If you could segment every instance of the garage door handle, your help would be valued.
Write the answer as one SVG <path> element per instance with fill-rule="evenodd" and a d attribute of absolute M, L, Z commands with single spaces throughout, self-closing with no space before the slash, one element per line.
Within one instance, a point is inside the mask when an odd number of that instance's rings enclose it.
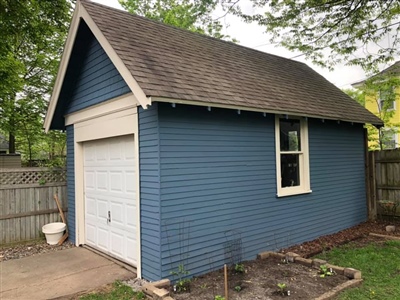
<path fill-rule="evenodd" d="M 108 213 L 107 224 L 110 223 L 111 223 L 111 214 L 109 210 Z"/>

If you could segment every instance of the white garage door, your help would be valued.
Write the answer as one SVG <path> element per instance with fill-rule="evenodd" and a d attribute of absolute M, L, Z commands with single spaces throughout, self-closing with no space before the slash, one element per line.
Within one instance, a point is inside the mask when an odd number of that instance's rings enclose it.
<path fill-rule="evenodd" d="M 85 203 L 85 240 L 86 244 L 98 249 L 133 265 L 137 264 L 137 210 L 136 203 L 135 176 L 134 139 L 133 135 L 98 140 L 84 143 L 84 171 Z"/>

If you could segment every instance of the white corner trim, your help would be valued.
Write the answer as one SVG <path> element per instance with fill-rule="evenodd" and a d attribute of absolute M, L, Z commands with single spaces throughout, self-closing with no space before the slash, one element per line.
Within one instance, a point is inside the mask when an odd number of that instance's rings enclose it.
<path fill-rule="evenodd" d="M 77 1 L 75 10 L 73 16 L 65 45 L 58 70 L 51 97 L 49 103 L 44 122 L 44 127 L 46 134 L 50 129 L 51 121 L 52 121 L 57 104 L 59 95 L 61 90 L 62 84 L 64 80 L 67 68 L 70 58 L 78 29 L 80 20 L 80 15 L 81 5 L 80 1 Z"/>
<path fill-rule="evenodd" d="M 102 47 L 129 87 L 133 93 L 136 97 L 141 106 L 145 109 L 151 104 L 151 99 L 148 97 L 146 95 L 121 59 L 95 23 L 82 4 L 81 5 L 80 14 L 83 19 L 86 23 Z"/>
<path fill-rule="evenodd" d="M 135 145 L 134 143 L 135 149 L 135 155 L 136 189 L 136 201 L 137 213 L 136 217 L 137 221 L 136 227 L 137 237 L 137 245 L 138 249 L 137 266 L 136 265 L 137 272 L 137 277 L 142 279 L 141 264 L 142 251 L 141 246 L 141 227 L 140 198 L 140 167 L 139 154 L 140 156 L 139 149 L 139 121 L 137 112 L 134 116 L 134 133 Z"/>
<path fill-rule="evenodd" d="M 151 104 L 151 98 L 146 96 L 145 94 L 126 66 L 105 37 L 88 13 L 80 1 L 77 1 L 71 24 L 61 60 L 56 79 L 50 100 L 44 123 L 45 132 L 48 132 L 52 121 L 64 80 L 70 58 L 79 26 L 80 20 L 83 19 L 90 29 L 102 47 L 131 90 L 135 97 L 137 102 L 145 109 Z"/>
<path fill-rule="evenodd" d="M 84 155 L 83 144 L 77 141 L 74 134 L 74 163 L 75 171 L 74 169 L 75 181 L 75 211 L 76 245 L 77 246 L 85 244 L 85 218 L 84 213 L 85 209 L 84 200 Z"/>
<path fill-rule="evenodd" d="M 66 126 L 89 120 L 103 116 L 126 110 L 137 107 L 138 103 L 136 97 L 131 93 L 130 93 L 104 102 L 84 109 L 67 115 L 65 117 L 65 124 Z"/>

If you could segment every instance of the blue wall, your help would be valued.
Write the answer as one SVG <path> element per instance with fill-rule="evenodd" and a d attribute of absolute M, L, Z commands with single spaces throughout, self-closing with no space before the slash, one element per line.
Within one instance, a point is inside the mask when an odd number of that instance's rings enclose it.
<path fill-rule="evenodd" d="M 366 220 L 366 208 L 364 174 L 363 127 L 357 124 L 339 123 L 309 119 L 310 172 L 312 193 L 296 196 L 276 198 L 274 116 L 242 111 L 239 116 L 235 110 L 212 109 L 209 113 L 205 107 L 178 106 L 174 109 L 170 104 L 158 104 L 146 111 L 140 111 L 141 199 L 142 221 L 151 224 L 151 233 L 147 233 L 144 222 L 142 228 L 142 242 L 145 246 L 142 251 L 144 277 L 153 280 L 166 277 L 182 263 L 191 275 L 203 273 L 241 256 L 243 260 L 254 259 L 260 251 L 275 250 L 338 231 Z M 161 277 L 156 271 L 159 251 L 161 251 Z M 145 263 L 155 270 L 148 278 Z M 157 226 L 161 226 L 161 246 L 157 240 L 159 233 Z M 159 155 L 160 165 L 156 162 Z"/>
<path fill-rule="evenodd" d="M 67 143 L 66 142 L 67 148 L 67 190 L 68 212 L 68 217 L 67 217 L 69 236 L 69 241 L 75 243 L 76 232 L 75 223 L 75 192 L 74 159 L 75 155 L 74 154 L 74 129 L 72 125 L 66 127 Z"/>
<path fill-rule="evenodd" d="M 157 104 L 154 104 L 146 110 L 139 108 L 139 129 L 140 133 L 139 138 L 140 164 L 140 199 L 141 231 L 141 249 L 142 277 L 154 281 L 161 279 L 161 254 L 160 197 L 160 168 L 159 151 L 160 147 L 159 138 L 159 129 Z"/>
<path fill-rule="evenodd" d="M 131 92 L 126 83 L 84 21 L 82 20 L 79 26 L 76 41 L 73 48 L 63 84 L 51 126 L 52 129 L 64 129 L 64 115 L 74 112 Z"/>

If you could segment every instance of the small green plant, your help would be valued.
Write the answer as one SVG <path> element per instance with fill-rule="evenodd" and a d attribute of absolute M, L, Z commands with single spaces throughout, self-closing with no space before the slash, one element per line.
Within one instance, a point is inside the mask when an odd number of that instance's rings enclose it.
<path fill-rule="evenodd" d="M 277 288 L 277 293 L 283 296 L 288 295 L 288 296 L 290 295 L 290 291 L 288 289 L 287 285 L 284 283 L 279 283 L 277 284 L 278 290 Z"/>
<path fill-rule="evenodd" d="M 234 268 L 236 273 L 245 273 L 245 268 L 244 264 L 240 263 L 236 263 Z"/>
<path fill-rule="evenodd" d="M 327 276 L 331 276 L 335 274 L 335 272 L 331 269 L 333 268 L 329 268 L 325 265 L 321 265 L 320 268 L 320 276 L 321 278 L 325 278 Z"/>
<path fill-rule="evenodd" d="M 218 295 L 216 295 L 214 299 L 215 300 L 225 300 L 225 297 Z"/>
<path fill-rule="evenodd" d="M 236 285 L 234 288 L 234 289 L 236 292 L 240 292 L 242 289 L 243 288 L 239 285 Z"/>
<path fill-rule="evenodd" d="M 202 284 L 200 286 L 201 289 L 207 289 L 207 287 L 208 287 L 206 283 Z"/>
<path fill-rule="evenodd" d="M 174 291 L 179 293 L 181 292 L 185 292 L 190 291 L 190 284 L 191 280 L 190 279 L 182 278 L 185 276 L 191 273 L 185 269 L 183 264 L 180 264 L 177 271 L 171 271 L 170 274 L 175 276 L 179 278 L 178 279 L 175 284 L 174 287 Z"/>

